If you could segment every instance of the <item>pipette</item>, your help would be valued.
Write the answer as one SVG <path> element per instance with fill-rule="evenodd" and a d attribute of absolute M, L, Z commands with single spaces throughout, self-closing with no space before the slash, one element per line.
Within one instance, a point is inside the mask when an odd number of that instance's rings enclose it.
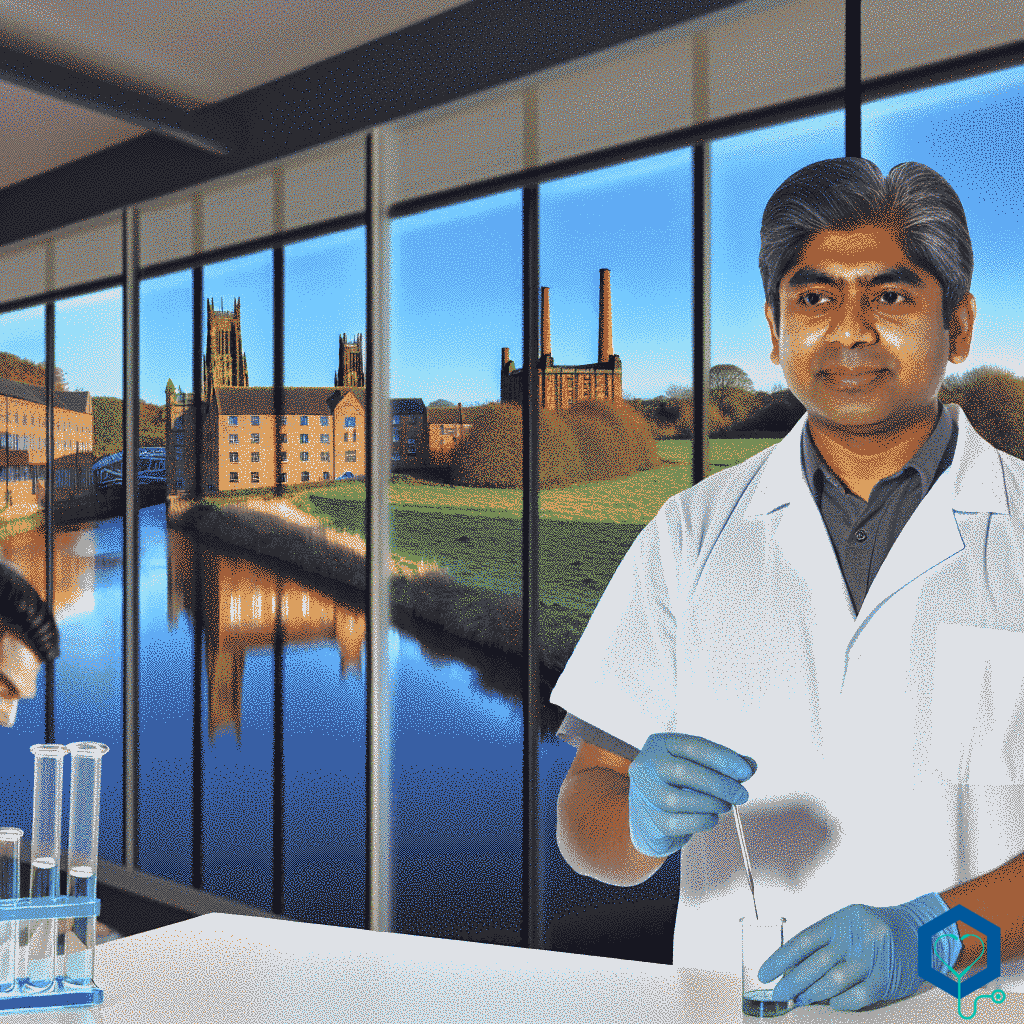
<path fill-rule="evenodd" d="M 755 919 L 759 919 L 757 914 L 756 899 L 754 892 L 751 863 L 745 839 L 743 827 L 738 812 L 737 805 L 733 803 L 732 807 L 744 864 L 746 869 L 750 889 L 753 901 L 755 913 Z"/>

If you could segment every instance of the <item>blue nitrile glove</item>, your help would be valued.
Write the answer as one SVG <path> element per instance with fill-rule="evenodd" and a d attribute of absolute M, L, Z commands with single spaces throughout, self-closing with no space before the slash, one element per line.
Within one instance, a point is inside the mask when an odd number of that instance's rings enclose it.
<path fill-rule="evenodd" d="M 833 1010 L 855 1011 L 885 1000 L 902 999 L 916 990 L 922 981 L 918 973 L 918 928 L 949 910 L 938 893 L 931 893 L 895 907 L 848 906 L 803 930 L 768 958 L 757 973 L 763 984 L 782 974 L 786 975 L 774 986 L 773 999 L 784 1001 L 797 997 L 796 1005 L 827 1001 Z M 961 949 L 955 925 L 941 933 L 942 940 L 933 943 L 933 966 L 940 970 L 955 963 Z"/>
<path fill-rule="evenodd" d="M 630 834 L 634 848 L 650 857 L 665 857 L 679 850 L 695 832 L 715 828 L 719 814 L 730 811 L 732 804 L 745 802 L 750 796 L 738 782 L 749 780 L 757 768 L 756 763 L 725 747 L 700 737 L 676 733 L 651 734 L 628 770 L 630 782 L 628 796 Z"/>

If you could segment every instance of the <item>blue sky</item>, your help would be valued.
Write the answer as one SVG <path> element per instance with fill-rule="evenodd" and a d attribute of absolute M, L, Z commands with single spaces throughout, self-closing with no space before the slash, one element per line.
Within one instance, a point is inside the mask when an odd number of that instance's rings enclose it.
<path fill-rule="evenodd" d="M 691 156 L 685 149 L 547 184 L 540 188 L 541 285 L 550 287 L 552 353 L 557 364 L 593 362 L 597 353 L 599 268 L 611 269 L 614 350 L 623 359 L 624 391 L 636 397 L 654 397 L 671 384 L 691 382 Z M 509 192 L 392 222 L 391 345 L 392 395 L 473 403 L 498 399 L 500 348 L 508 345 L 517 366 L 522 362 L 521 193 Z M 964 205 L 976 260 L 972 288 L 979 309 L 971 355 L 955 372 L 990 363 L 1024 376 L 1024 196 L 1020 188 L 1024 68 L 1011 69 L 872 103 L 864 106 L 862 153 L 887 172 L 897 163 L 917 159 L 947 178 Z M 769 361 L 770 342 L 757 263 L 761 214 L 768 197 L 789 174 L 816 160 L 843 155 L 843 117 L 841 111 L 722 140 L 712 146 L 711 363 L 736 363 L 761 390 L 785 384 L 781 370 Z M 339 333 L 365 332 L 364 232 L 361 228 L 289 246 L 285 251 L 285 385 L 330 386 L 337 366 Z M 70 388 L 119 397 L 122 383 L 120 290 L 111 290 L 57 303 L 56 358 Z M 141 283 L 140 395 L 161 404 L 166 380 L 191 388 L 191 272 L 185 272 Z M 264 252 L 206 267 L 203 291 L 220 308 L 241 297 L 243 341 L 252 385 L 272 385 L 272 253 Z M 44 353 L 42 307 L 0 316 L 0 348 L 40 362 Z"/>

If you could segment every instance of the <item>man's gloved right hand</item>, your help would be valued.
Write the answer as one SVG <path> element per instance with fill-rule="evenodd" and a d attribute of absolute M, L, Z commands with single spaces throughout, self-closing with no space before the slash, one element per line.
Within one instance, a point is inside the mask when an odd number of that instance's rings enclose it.
<path fill-rule="evenodd" d="M 628 796 L 630 835 L 635 849 L 650 857 L 662 858 L 681 849 L 694 832 L 715 828 L 719 814 L 729 811 L 732 805 L 744 803 L 750 796 L 739 782 L 749 780 L 757 769 L 756 762 L 725 747 L 700 737 L 676 733 L 651 734 L 627 771 L 630 780 Z"/>

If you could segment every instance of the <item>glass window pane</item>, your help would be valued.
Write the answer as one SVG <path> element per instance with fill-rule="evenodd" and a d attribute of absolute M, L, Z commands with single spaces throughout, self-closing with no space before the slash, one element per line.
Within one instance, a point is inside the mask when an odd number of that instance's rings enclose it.
<path fill-rule="evenodd" d="M 46 598 L 45 535 L 40 503 L 20 477 L 20 463 L 25 459 L 20 444 L 22 431 L 21 416 L 31 407 L 39 414 L 45 413 L 45 404 L 29 403 L 17 396 L 24 381 L 38 387 L 45 384 L 45 307 L 38 306 L 0 315 L 0 392 L 0 476 L 0 558 L 27 579 L 41 597 Z M 41 668 L 35 679 L 35 695 L 18 700 L 13 726 L 0 734 L 0 769 L 4 774 L 9 825 L 23 829 L 22 857 L 28 859 L 32 830 L 34 759 L 28 748 L 45 734 L 45 668 Z M 63 598 L 54 611 L 63 642 L 62 611 L 72 602 L 64 587 L 57 591 L 55 578 L 55 595 Z"/>
<path fill-rule="evenodd" d="M 55 359 L 64 387 L 55 392 L 54 464 L 62 472 L 62 485 L 56 488 L 54 512 L 63 523 L 54 533 L 54 593 L 61 638 L 61 654 L 55 665 L 55 737 L 74 737 L 106 743 L 110 750 L 102 761 L 99 857 L 118 863 L 122 862 L 122 763 L 123 489 L 119 486 L 122 431 L 123 301 L 120 287 L 65 300 L 55 305 Z M 72 442 L 69 425 L 77 420 L 88 428 L 90 418 L 94 432 L 94 450 L 90 452 L 85 442 Z M 101 474 L 96 476 L 93 458 L 101 461 Z M 70 525 L 81 515 L 80 526 Z"/>
<path fill-rule="evenodd" d="M 348 582 L 313 578 L 298 568 L 276 578 L 282 594 L 284 640 L 285 790 L 287 797 L 285 831 L 285 912 L 298 920 L 351 927 L 363 927 L 365 891 L 365 733 L 366 693 L 363 651 L 366 623 L 361 567 Z M 365 423 L 365 230 L 361 228 L 303 241 L 285 248 L 285 400 L 291 428 L 282 447 L 283 462 L 309 463 L 310 423 L 319 424 L 315 460 L 331 467 L 312 476 L 306 467 L 284 478 L 283 496 L 289 510 L 288 536 L 305 546 L 310 525 L 324 525 L 328 543 L 357 549 L 362 560 L 365 541 L 365 445 L 352 446 L 359 461 L 345 463 L 341 424 L 345 416 L 359 420 L 361 440 Z M 334 894 L 328 902 L 316 895 L 329 889 Z"/>
<path fill-rule="evenodd" d="M 521 194 L 514 191 L 400 219 L 392 224 L 391 384 L 393 433 L 391 500 L 391 549 L 397 572 L 391 593 L 396 615 L 389 642 L 394 711 L 392 862 L 395 870 L 394 925 L 401 932 L 519 944 L 520 937 L 522 729 L 519 671 L 513 659 L 489 654 L 482 648 L 515 649 L 521 589 L 521 426 L 517 407 L 501 404 L 501 348 L 521 345 Z M 440 424 L 457 424 L 460 437 L 441 436 Z"/>
<path fill-rule="evenodd" d="M 838 111 L 723 139 L 711 145 L 711 260 L 708 430 L 710 473 L 740 462 L 779 441 L 803 414 L 803 408 L 787 389 L 782 369 L 770 361 L 772 339 L 764 313 L 765 295 L 758 264 L 761 221 L 767 200 L 788 176 L 812 162 L 844 156 L 844 111 Z M 692 401 L 686 401 L 686 430 L 692 428 Z"/>
<path fill-rule="evenodd" d="M 543 184 L 540 188 L 541 369 L 538 374 L 541 407 L 539 575 L 542 671 L 550 690 L 580 638 L 601 594 L 634 539 L 669 496 L 688 484 L 689 469 L 655 401 L 671 383 L 682 384 L 692 375 L 692 215 L 692 153 L 683 149 Z M 577 750 L 555 734 L 565 716 L 565 709 L 547 703 L 541 752 L 541 833 L 546 841 L 543 903 L 547 909 L 549 939 L 554 949 L 573 949 L 579 903 L 609 908 L 609 915 L 627 914 L 621 892 L 572 871 L 555 843 L 557 794 Z M 629 901 L 670 899 L 678 894 L 678 859 L 629 892 Z"/>
<path fill-rule="evenodd" d="M 1024 363 L 1020 342 L 1024 329 L 1020 298 L 1024 291 L 1024 197 L 1021 190 L 1021 104 L 1024 99 L 1024 68 L 1017 67 L 869 103 L 863 109 L 863 154 L 887 174 L 894 165 L 906 161 L 921 162 L 943 176 L 960 199 L 966 218 L 975 263 L 969 292 L 975 297 L 978 312 L 967 362 L 947 365 L 947 379 L 940 400 L 960 405 L 972 425 L 992 444 L 1017 457 L 1024 457 L 1020 436 L 1019 399 Z M 1006 400 L 992 402 L 995 394 L 1002 394 Z"/>
<path fill-rule="evenodd" d="M 203 889 L 261 909 L 271 910 L 273 887 L 273 736 L 274 692 L 273 623 L 278 601 L 275 582 L 236 546 L 202 535 L 203 560 L 197 602 L 202 632 L 202 720 L 204 724 L 202 823 Z M 203 268 L 203 377 L 200 399 L 207 402 L 216 388 L 217 402 L 205 415 L 203 446 L 203 498 L 218 505 L 244 503 L 260 485 L 273 486 L 273 476 L 229 469 L 226 442 L 229 430 L 242 434 L 244 463 L 249 464 L 254 450 L 261 463 L 273 464 L 273 425 L 252 443 L 250 433 L 262 417 L 272 416 L 273 353 L 272 252 L 265 251 Z M 229 416 L 237 416 L 241 431 L 229 423 Z"/>
<path fill-rule="evenodd" d="M 193 749 L 195 644 L 201 645 L 198 596 L 192 584 L 203 578 L 195 539 L 178 529 L 168 529 L 168 510 L 157 483 L 145 484 L 148 496 L 140 508 L 139 737 L 139 808 L 138 847 L 139 869 L 187 885 L 192 885 L 193 769 L 202 752 Z M 140 282 L 139 444 L 164 449 L 163 487 L 174 503 L 194 491 L 194 447 L 195 409 L 192 382 L 192 272 L 186 271 Z"/>

